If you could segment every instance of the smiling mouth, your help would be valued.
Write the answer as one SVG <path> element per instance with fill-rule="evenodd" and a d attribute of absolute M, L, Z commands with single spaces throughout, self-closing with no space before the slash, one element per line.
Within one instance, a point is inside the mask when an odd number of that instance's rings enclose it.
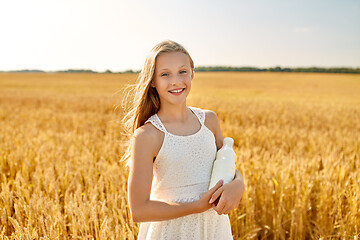
<path fill-rule="evenodd" d="M 173 93 L 180 93 L 184 91 L 186 89 L 184 88 L 182 89 L 180 89 L 172 91 L 168 91 L 168 92 Z"/>

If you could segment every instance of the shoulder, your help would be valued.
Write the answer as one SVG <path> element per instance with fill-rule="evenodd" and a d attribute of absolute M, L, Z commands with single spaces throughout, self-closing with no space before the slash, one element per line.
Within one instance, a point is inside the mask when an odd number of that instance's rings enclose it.
<path fill-rule="evenodd" d="M 136 129 L 133 135 L 134 139 L 137 139 L 138 141 L 145 142 L 152 142 L 157 139 L 161 138 L 162 134 L 163 135 L 161 131 L 158 130 L 155 126 L 150 123 L 147 123 Z"/>
<path fill-rule="evenodd" d="M 148 123 L 146 123 L 135 130 L 133 135 L 135 139 L 136 138 L 145 139 L 149 138 L 154 137 L 157 133 L 158 132 L 152 124 Z"/>
<path fill-rule="evenodd" d="M 203 109 L 203 110 L 205 113 L 206 119 L 210 120 L 211 121 L 218 121 L 218 119 L 217 115 L 214 111 L 207 109 Z"/>
<path fill-rule="evenodd" d="M 210 130 L 215 131 L 216 128 L 220 127 L 219 120 L 217 115 L 214 111 L 206 109 L 203 109 L 203 110 L 205 114 L 205 124 L 207 125 Z"/>
<path fill-rule="evenodd" d="M 141 147 L 141 150 L 146 152 L 154 157 L 157 155 L 157 149 L 160 149 L 161 145 L 162 142 L 164 137 L 162 133 L 151 124 L 147 123 L 142 126 L 138 128 L 134 131 L 133 137 L 134 145 Z"/>

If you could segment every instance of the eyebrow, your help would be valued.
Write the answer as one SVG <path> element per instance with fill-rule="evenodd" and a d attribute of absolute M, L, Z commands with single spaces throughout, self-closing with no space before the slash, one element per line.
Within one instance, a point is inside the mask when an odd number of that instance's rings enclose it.
<path fill-rule="evenodd" d="M 159 71 L 168 70 L 168 68 L 162 68 L 164 69 L 160 69 Z M 183 65 L 178 68 L 186 67 L 190 67 L 186 65 Z"/>

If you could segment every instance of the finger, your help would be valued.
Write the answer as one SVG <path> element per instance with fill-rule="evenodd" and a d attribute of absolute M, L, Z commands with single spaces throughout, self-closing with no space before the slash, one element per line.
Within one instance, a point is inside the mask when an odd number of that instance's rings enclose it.
<path fill-rule="evenodd" d="M 219 201 L 220 197 L 218 198 L 215 200 L 213 200 L 212 205 L 213 203 L 216 207 Z"/>
<path fill-rule="evenodd" d="M 220 215 L 224 212 L 222 212 L 224 208 L 220 209 L 216 206 L 215 205 L 214 210 L 218 213 L 216 214 Z"/>
<path fill-rule="evenodd" d="M 218 200 L 218 198 L 222 193 L 224 189 L 220 187 L 220 188 L 215 191 L 215 193 L 213 193 L 209 202 L 210 203 L 214 202 L 217 198 Z"/>
<path fill-rule="evenodd" d="M 225 201 L 220 197 L 219 203 L 217 205 L 215 210 L 216 210 L 219 215 L 223 214 L 222 213 L 222 212 L 226 206 L 225 205 Z"/>
<path fill-rule="evenodd" d="M 221 180 L 218 181 L 216 185 L 207 192 L 207 195 L 208 193 L 211 197 L 212 195 L 216 190 L 222 186 L 223 182 L 222 178 Z"/>
<path fill-rule="evenodd" d="M 220 215 L 225 213 L 226 207 L 224 206 L 220 211 Z"/>
<path fill-rule="evenodd" d="M 215 186 L 210 189 L 210 191 L 214 191 L 215 192 L 218 188 L 222 186 L 223 182 L 223 181 L 221 178 L 216 184 Z"/>

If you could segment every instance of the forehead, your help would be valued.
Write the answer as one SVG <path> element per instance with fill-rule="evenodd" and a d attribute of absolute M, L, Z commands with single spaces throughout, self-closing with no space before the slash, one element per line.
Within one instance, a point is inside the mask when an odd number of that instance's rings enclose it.
<path fill-rule="evenodd" d="M 180 67 L 184 65 L 190 67 L 190 62 L 189 58 L 185 53 L 179 52 L 165 52 L 167 53 L 163 53 L 157 56 L 156 63 L 155 65 L 157 70 L 167 69 L 172 68 Z"/>

